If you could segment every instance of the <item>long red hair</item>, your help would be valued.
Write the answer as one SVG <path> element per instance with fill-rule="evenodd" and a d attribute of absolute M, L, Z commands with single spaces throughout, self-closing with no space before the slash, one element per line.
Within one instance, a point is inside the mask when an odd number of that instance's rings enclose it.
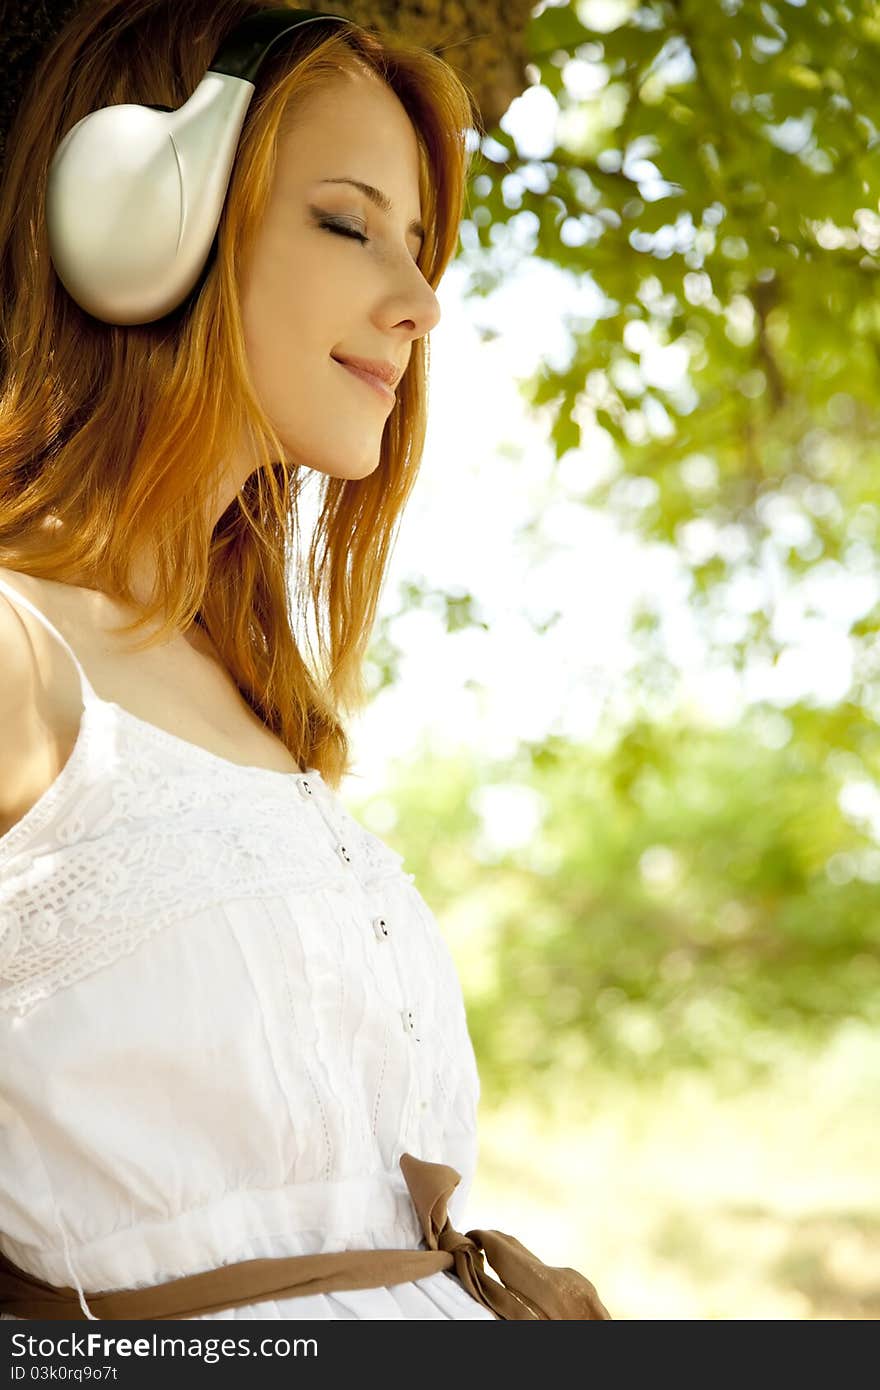
<path fill-rule="evenodd" d="M 98 0 L 74 14 L 39 62 L 9 133 L 0 194 L 0 565 L 52 580 L 78 579 L 140 609 L 127 582 L 131 553 L 145 547 L 158 557 L 158 589 L 153 602 L 119 632 L 129 635 L 158 621 L 160 626 L 137 649 L 156 645 L 196 622 L 205 629 L 249 705 L 303 765 L 316 767 L 333 787 L 350 771 L 351 753 L 341 714 L 354 714 L 366 701 L 363 666 L 396 526 L 416 479 L 426 432 L 428 341 L 417 339 L 385 429 L 379 465 L 357 481 L 321 475 L 320 505 L 307 556 L 301 552 L 297 498 L 311 470 L 293 468 L 250 382 L 237 290 L 236 266 L 248 255 L 270 194 L 279 135 L 299 100 L 340 74 L 368 66 L 386 81 L 405 107 L 419 140 L 421 213 L 427 234 L 418 264 L 435 290 L 455 251 L 467 197 L 468 133 L 482 131 L 476 101 L 446 62 L 400 37 L 345 27 L 304 26 L 264 67 L 244 125 L 213 258 L 202 283 L 179 309 L 153 325 L 109 326 L 90 317 L 69 298 L 50 264 L 44 214 L 47 169 L 62 137 L 83 115 L 105 105 L 135 101 L 177 108 L 192 94 L 226 32 L 261 3 L 242 0 Z M 228 445 L 247 430 L 262 461 L 212 529 L 211 503 Z M 305 629 L 312 620 L 316 652 Z"/>

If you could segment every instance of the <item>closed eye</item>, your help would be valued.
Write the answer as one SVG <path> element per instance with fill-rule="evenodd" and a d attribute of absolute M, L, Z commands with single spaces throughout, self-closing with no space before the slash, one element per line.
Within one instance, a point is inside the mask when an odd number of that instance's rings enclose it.
<path fill-rule="evenodd" d="M 371 239 L 347 222 L 343 222 L 320 215 L 315 208 L 310 210 L 319 228 L 328 230 L 338 235 L 342 235 L 356 240 L 363 245 L 367 244 Z M 419 258 L 413 258 L 414 265 L 419 266 Z"/>
<path fill-rule="evenodd" d="M 362 244 L 366 244 L 369 239 L 362 233 L 348 224 L 327 220 L 320 220 L 319 226 L 325 229 L 357 240 Z"/>

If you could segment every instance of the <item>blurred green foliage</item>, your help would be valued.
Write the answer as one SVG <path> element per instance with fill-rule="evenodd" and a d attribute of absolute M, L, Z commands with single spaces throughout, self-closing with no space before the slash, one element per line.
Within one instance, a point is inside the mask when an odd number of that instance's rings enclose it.
<path fill-rule="evenodd" d="M 585 1089 L 596 1069 L 646 1078 L 686 1067 L 711 1068 L 720 1085 L 752 1083 L 773 1070 L 777 1041 L 822 1047 L 843 1022 L 855 1018 L 880 1026 L 880 849 L 869 831 L 870 808 L 851 795 L 865 764 L 880 773 L 880 729 L 855 758 L 839 755 L 851 710 L 753 708 L 736 728 L 699 730 L 681 721 L 636 724 L 604 747 L 579 748 L 557 740 L 525 749 L 507 766 L 473 756 L 412 758 L 388 787 L 398 824 L 384 835 L 404 856 L 417 885 L 437 915 L 458 963 L 487 1101 L 496 1102 L 511 1094 L 537 1100 L 548 1081 Z"/>
<path fill-rule="evenodd" d="M 583 0 L 542 10 L 529 24 L 531 99 L 558 102 L 560 116 L 544 153 L 519 148 L 504 119 L 483 141 L 474 168 L 459 260 L 474 307 L 530 257 L 558 266 L 576 288 L 594 287 L 596 311 L 570 314 L 568 361 L 545 364 L 521 388 L 566 465 L 564 493 L 613 515 L 622 529 L 675 552 L 691 582 L 685 599 L 712 664 L 742 672 L 756 660 L 768 671 L 807 635 L 790 621 L 793 601 L 807 621 L 834 587 L 851 580 L 849 609 L 833 612 L 851 656 L 839 704 L 753 704 L 734 728 L 706 729 L 674 709 L 675 674 L 659 605 L 649 593 L 630 633 L 640 651 L 638 714 L 583 749 L 552 740 L 499 767 L 470 752 L 448 763 L 428 756 L 399 774 L 393 839 L 455 944 L 485 1090 L 495 1099 L 528 1091 L 539 1099 L 551 1076 L 583 1089 L 600 1066 L 646 1080 L 677 1067 L 710 1068 L 719 1085 L 773 1072 L 778 1043 L 821 1046 L 847 1018 L 880 1023 L 880 498 L 880 83 L 880 5 L 817 0 L 758 5 L 739 0 Z M 541 812 L 526 845 L 497 850 L 506 822 L 525 795 Z M 449 632 L 479 620 L 480 606 L 460 592 L 447 604 Z M 404 604 L 443 612 L 439 595 L 417 584 Z M 387 680 L 396 666 L 386 628 L 380 653 Z"/>
<path fill-rule="evenodd" d="M 770 557 L 795 581 L 845 568 L 879 576 L 880 306 L 877 301 L 880 174 L 880 12 L 876 4 L 798 3 L 759 5 L 730 0 L 584 1 L 545 9 L 530 22 L 531 86 L 552 95 L 560 108 L 552 148 L 540 159 L 523 152 L 501 126 L 489 132 L 475 163 L 459 261 L 469 270 L 466 293 L 477 299 L 499 286 L 529 257 L 547 261 L 601 294 L 599 312 L 569 316 L 570 359 L 558 369 L 545 364 L 523 387 L 526 399 L 544 416 L 559 459 L 571 452 L 582 470 L 584 501 L 610 510 L 639 535 L 677 547 L 694 577 L 693 605 L 715 647 L 739 665 L 756 641 L 777 652 L 785 641 L 774 629 Z M 880 668 L 875 649 L 880 607 L 876 600 L 852 624 L 860 705 L 880 711 Z M 767 595 L 736 628 L 718 625 L 734 577 L 751 574 Z M 670 381 L 658 351 L 674 349 L 684 370 Z M 613 468 L 594 465 L 598 436 L 613 445 Z"/>

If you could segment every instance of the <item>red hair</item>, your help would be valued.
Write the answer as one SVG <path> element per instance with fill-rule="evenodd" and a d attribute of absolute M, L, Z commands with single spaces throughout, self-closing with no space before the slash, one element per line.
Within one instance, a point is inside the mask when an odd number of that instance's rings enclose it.
<path fill-rule="evenodd" d="M 58 143 L 81 116 L 105 105 L 135 101 L 177 108 L 192 94 L 226 32 L 261 3 L 248 0 L 99 0 L 72 16 L 39 63 L 9 133 L 0 199 L 0 565 L 54 580 L 89 577 L 94 586 L 143 611 L 119 632 L 130 634 L 158 619 L 161 627 L 137 649 L 158 644 L 195 621 L 207 631 L 249 705 L 302 765 L 315 767 L 337 788 L 352 760 L 340 712 L 355 713 L 366 701 L 363 666 L 397 523 L 417 477 L 426 432 L 428 341 L 417 339 L 384 432 L 379 466 L 362 480 L 322 477 L 321 505 L 307 556 L 290 572 L 289 556 L 300 557 L 297 496 L 305 479 L 285 461 L 285 449 L 256 398 L 248 370 L 235 269 L 249 253 L 269 197 L 279 136 L 300 99 L 342 73 L 372 69 L 390 86 L 406 109 L 419 140 L 421 214 L 427 233 L 418 264 L 435 290 L 455 251 L 466 198 L 469 130 L 481 131 L 477 103 L 445 61 L 401 38 L 340 26 L 304 26 L 264 67 L 243 128 L 212 263 L 192 298 L 156 324 L 129 326 L 104 325 L 79 309 L 60 284 L 50 262 L 44 215 L 47 170 Z M 229 442 L 246 430 L 262 462 L 214 526 L 211 505 Z M 157 555 L 158 587 L 152 605 L 141 607 L 128 585 L 130 556 L 143 548 Z M 307 662 L 294 626 L 312 618 L 317 642 L 317 666 Z"/>

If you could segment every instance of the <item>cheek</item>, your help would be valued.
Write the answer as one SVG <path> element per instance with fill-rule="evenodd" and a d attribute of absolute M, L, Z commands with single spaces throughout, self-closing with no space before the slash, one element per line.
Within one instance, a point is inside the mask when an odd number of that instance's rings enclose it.
<path fill-rule="evenodd" d="M 251 281 L 242 303 L 242 314 L 247 351 L 252 362 L 264 364 L 280 354 L 286 356 L 303 341 L 309 317 L 308 308 L 297 294 L 295 285 L 289 278 L 286 282 L 279 276 L 272 277 L 264 274 Z"/>
<path fill-rule="evenodd" d="M 253 383 L 264 407 L 274 418 L 279 411 L 310 400 L 327 374 L 327 362 L 332 344 L 322 326 L 319 304 L 313 302 L 314 291 L 295 277 L 255 279 L 242 302 L 242 315 L 246 350 Z"/>
<path fill-rule="evenodd" d="M 288 460 L 337 477 L 364 477 L 378 465 L 382 430 L 366 403 L 353 393 L 329 356 L 334 347 L 352 340 L 360 321 L 351 286 L 344 285 L 321 258 L 302 258 L 292 266 L 289 249 L 283 258 L 259 257 L 242 291 L 241 310 L 250 375 L 257 395 L 285 447 Z"/>
<path fill-rule="evenodd" d="M 257 385 L 309 379 L 314 390 L 327 381 L 332 348 L 360 336 L 358 292 L 363 293 L 363 275 L 354 274 L 336 248 L 325 244 L 315 232 L 301 238 L 291 236 L 288 224 L 281 231 L 270 216 L 241 285 L 242 313 L 247 353 Z"/>

